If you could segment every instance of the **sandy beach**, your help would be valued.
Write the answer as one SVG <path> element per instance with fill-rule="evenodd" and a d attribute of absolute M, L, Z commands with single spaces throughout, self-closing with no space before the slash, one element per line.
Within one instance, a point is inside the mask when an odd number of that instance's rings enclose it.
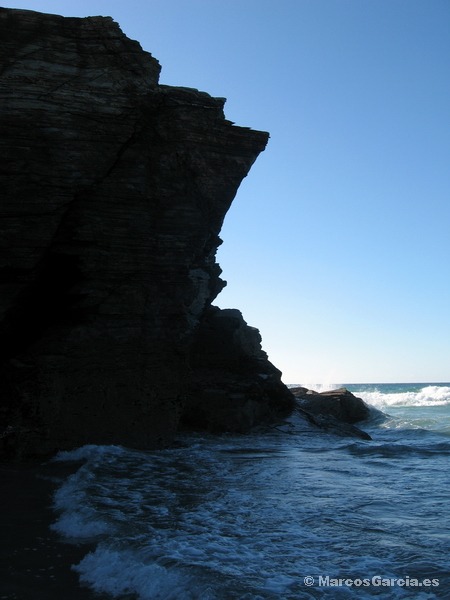
<path fill-rule="evenodd" d="M 50 529 L 50 525 L 56 518 L 51 508 L 53 492 L 59 481 L 70 473 L 66 468 L 54 463 L 47 463 L 40 465 L 16 465 L 0 464 L 1 477 L 0 516 L 2 538 L 0 562 L 0 600 L 95 600 L 101 600 L 106 597 L 95 593 L 84 587 L 80 587 L 77 574 L 71 570 L 71 566 L 78 563 L 90 549 L 86 544 L 73 545 L 63 542 L 56 533 Z"/>

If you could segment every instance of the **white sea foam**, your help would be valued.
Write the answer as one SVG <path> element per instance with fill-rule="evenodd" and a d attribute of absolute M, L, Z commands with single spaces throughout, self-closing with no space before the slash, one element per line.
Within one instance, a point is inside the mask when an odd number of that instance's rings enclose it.
<path fill-rule="evenodd" d="M 89 585 L 97 592 L 111 594 L 114 598 L 126 594 L 135 594 L 142 600 L 153 600 L 157 599 L 172 600 L 193 600 L 199 597 L 188 590 L 195 587 L 190 577 L 184 575 L 175 568 L 168 569 L 155 563 L 145 564 L 137 553 L 130 550 L 118 550 L 100 546 L 94 552 L 90 553 L 73 569 L 79 573 L 81 582 Z M 215 598 L 206 594 L 201 598 Z"/>
<path fill-rule="evenodd" d="M 329 382 L 315 383 L 307 382 L 309 383 L 294 384 L 290 384 L 286 387 L 292 388 L 290 387 L 303 387 L 310 390 L 320 393 L 341 388 L 344 385 L 340 384 L 337 384 Z"/>
<path fill-rule="evenodd" d="M 450 387 L 430 385 L 424 387 L 417 391 L 408 391 L 387 393 L 378 389 L 373 391 L 361 392 L 355 393 L 365 400 L 369 404 L 377 408 L 382 410 L 388 407 L 408 407 L 442 406 L 450 404 Z"/>
<path fill-rule="evenodd" d="M 113 527 L 105 521 L 99 513 L 90 504 L 85 486 L 79 472 L 70 477 L 63 486 L 58 489 L 54 496 L 54 508 L 59 514 L 58 520 L 50 526 L 51 528 L 69 539 L 91 540 L 107 533 L 112 533 Z"/>
<path fill-rule="evenodd" d="M 426 385 L 418 389 L 405 391 L 386 391 L 386 384 L 378 386 L 374 385 L 361 385 L 361 389 L 354 391 L 355 384 L 350 387 L 354 394 L 362 398 L 368 403 L 377 408 L 382 409 L 388 406 L 437 406 L 450 404 L 450 386 L 442 385 Z M 289 384 L 288 387 L 303 387 L 314 391 L 320 393 L 344 387 L 348 387 L 344 384 L 324 383 L 303 383 L 299 384 Z"/>
<path fill-rule="evenodd" d="M 113 456 L 123 455 L 126 451 L 122 446 L 106 445 L 102 446 L 89 444 L 69 451 L 61 451 L 52 459 L 53 461 L 70 462 L 74 462 L 92 460 L 103 460 Z"/>
<path fill-rule="evenodd" d="M 67 478 L 63 485 L 55 493 L 53 499 L 53 507 L 60 517 L 52 524 L 51 528 L 69 539 L 91 540 L 99 537 L 114 530 L 114 526 L 103 519 L 100 512 L 92 505 L 90 498 L 92 487 L 96 485 L 93 469 L 94 464 L 110 462 L 111 456 L 117 456 L 124 453 L 123 449 L 119 450 L 113 446 L 104 446 L 88 445 L 69 452 L 61 452 L 52 460 L 69 462 L 87 460 L 87 465 L 83 466 Z"/>

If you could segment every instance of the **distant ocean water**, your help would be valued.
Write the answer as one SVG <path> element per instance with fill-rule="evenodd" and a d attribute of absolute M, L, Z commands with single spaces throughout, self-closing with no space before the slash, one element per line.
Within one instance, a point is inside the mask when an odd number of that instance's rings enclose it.
<path fill-rule="evenodd" d="M 426 384 L 369 384 L 344 386 L 373 407 L 371 420 L 359 425 L 373 437 L 373 441 L 338 437 L 319 432 L 294 415 L 283 424 L 253 435 L 181 435 L 175 448 L 154 452 L 142 452 L 115 446 L 87 446 L 57 455 L 56 461 L 84 461 L 83 465 L 65 480 L 54 496 L 55 522 L 53 527 L 67 542 L 91 542 L 96 546 L 74 567 L 83 585 L 120 599 L 159 600 L 278 600 L 370 598 L 411 598 L 422 600 L 450 597 L 450 511 L 448 473 L 450 450 L 450 383 Z"/>

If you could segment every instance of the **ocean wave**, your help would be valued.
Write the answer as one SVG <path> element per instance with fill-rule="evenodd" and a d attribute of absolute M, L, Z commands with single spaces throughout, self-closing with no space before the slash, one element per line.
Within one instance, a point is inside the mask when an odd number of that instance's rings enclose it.
<path fill-rule="evenodd" d="M 79 574 L 80 582 L 88 585 L 98 593 L 108 593 L 115 598 L 127 594 L 137 595 L 140 600 L 149 600 L 160 598 L 167 600 L 194 600 L 195 596 L 187 590 L 192 589 L 193 583 L 190 577 L 184 575 L 173 568 L 167 568 L 155 563 L 145 564 L 139 556 L 134 551 L 114 549 L 100 545 L 95 551 L 90 553 L 77 565 L 71 568 Z M 208 599 L 216 596 L 209 596 L 205 590 L 202 598 Z"/>
<path fill-rule="evenodd" d="M 72 568 L 88 587 L 116 598 L 130 595 L 141 600 L 185 600 L 226 598 L 232 600 L 295 600 L 306 598 L 335 599 L 337 590 L 316 587 L 309 592 L 303 583 L 304 577 L 326 573 L 381 574 L 393 577 L 412 572 L 416 577 L 444 576 L 447 570 L 448 543 L 440 534 L 448 512 L 444 482 L 448 447 L 443 443 L 431 453 L 424 433 L 381 431 L 382 440 L 370 444 L 330 439 L 315 435 L 274 433 L 243 436 L 182 437 L 185 446 L 150 453 L 104 446 L 87 446 L 62 456 L 70 460 L 87 460 L 56 492 L 55 507 L 60 513 L 57 530 L 71 541 L 85 541 L 91 534 L 97 547 Z M 353 598 L 354 589 L 339 589 L 341 600 Z M 389 598 L 406 598 L 409 592 L 398 587 Z M 362 588 L 358 597 L 367 599 L 376 594 Z M 413 442 L 420 443 L 419 451 L 414 451 Z M 421 555 L 416 557 L 416 547 L 421 546 Z M 411 526 L 404 526 L 405 515 Z"/>
<path fill-rule="evenodd" d="M 382 410 L 388 407 L 412 407 L 441 406 L 450 405 L 450 386 L 429 385 L 416 390 L 392 392 L 386 392 L 379 388 L 372 391 L 368 391 L 354 392 L 355 395 L 359 396 L 370 405 Z"/>
<path fill-rule="evenodd" d="M 112 533 L 114 528 L 109 525 L 93 507 L 89 501 L 89 490 L 88 481 L 93 478 L 90 468 L 80 468 L 77 472 L 71 475 L 55 493 L 53 499 L 53 509 L 60 515 L 50 528 L 68 539 L 74 539 L 82 541 L 92 541 L 108 533 Z M 79 460 L 76 456 L 88 452 L 94 457 L 96 453 L 98 461 L 103 454 L 102 450 L 108 447 L 91 446 L 89 450 L 86 446 L 73 452 L 72 457 L 67 453 L 68 458 L 59 460 Z"/>
<path fill-rule="evenodd" d="M 450 385 L 436 385 L 430 384 L 421 386 L 417 384 L 364 384 L 360 385 L 354 384 L 311 383 L 304 383 L 300 384 L 289 384 L 288 387 L 304 387 L 313 391 L 320 393 L 344 387 L 348 389 L 356 396 L 360 397 L 366 402 L 372 406 L 379 409 L 383 409 L 389 406 L 437 406 L 450 405 Z"/>
<path fill-rule="evenodd" d="M 291 384 L 287 384 L 287 387 L 290 388 L 301 387 L 320 393 L 345 387 L 343 384 L 339 384 L 326 382 L 324 383 L 311 383 Z"/>
<path fill-rule="evenodd" d="M 103 446 L 91 444 L 88 444 L 69 451 L 60 451 L 51 459 L 56 462 L 74 462 L 94 460 L 103 460 L 108 457 L 112 457 L 125 454 L 127 450 L 120 446 L 110 445 L 103 445 Z"/>
<path fill-rule="evenodd" d="M 385 459 L 392 459 L 397 460 L 411 457 L 428 458 L 438 455 L 450 455 L 450 443 L 446 442 L 430 444 L 425 443 L 421 445 L 415 444 L 387 443 L 383 443 L 379 442 L 366 445 L 358 444 L 351 444 L 348 449 L 350 453 L 356 456 L 370 456 Z"/>

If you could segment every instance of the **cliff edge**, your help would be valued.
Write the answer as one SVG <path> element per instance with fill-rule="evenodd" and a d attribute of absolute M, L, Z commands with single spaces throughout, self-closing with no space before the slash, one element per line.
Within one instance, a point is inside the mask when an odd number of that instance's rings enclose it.
<path fill-rule="evenodd" d="M 2 8 L 0 12 L 0 177 L 1 183 L 0 216 L 0 392 L 1 446 L 4 457 L 43 455 L 88 443 L 112 443 L 151 449 L 170 443 L 182 420 L 184 426 L 241 431 L 291 410 L 292 398 L 260 347 L 260 338 L 237 311 L 220 311 L 210 305 L 224 285 L 215 258 L 222 222 L 241 182 L 268 141 L 268 134 L 232 125 L 223 115 L 224 100 L 193 89 L 158 85 L 159 63 L 120 30 L 110 17 L 75 18 Z"/>

